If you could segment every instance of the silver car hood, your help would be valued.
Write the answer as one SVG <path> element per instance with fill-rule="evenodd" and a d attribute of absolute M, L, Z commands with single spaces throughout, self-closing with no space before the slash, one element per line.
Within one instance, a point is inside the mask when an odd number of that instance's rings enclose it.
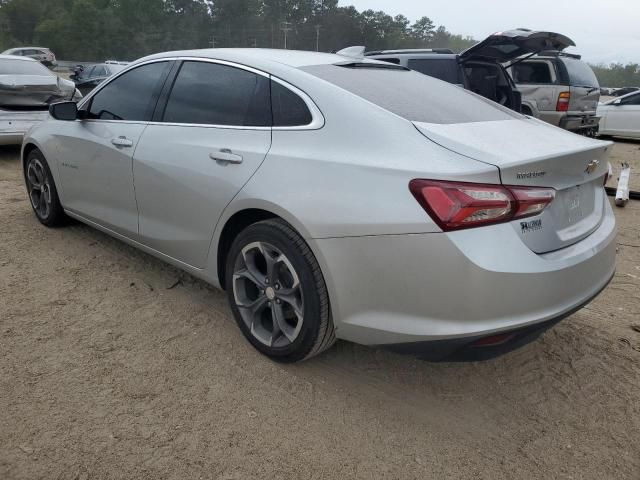
<path fill-rule="evenodd" d="M 72 82 L 65 80 L 53 75 L 49 76 L 41 75 L 0 75 L 0 107 L 45 107 L 54 102 L 66 100 L 72 100 L 75 90 L 75 86 Z"/>

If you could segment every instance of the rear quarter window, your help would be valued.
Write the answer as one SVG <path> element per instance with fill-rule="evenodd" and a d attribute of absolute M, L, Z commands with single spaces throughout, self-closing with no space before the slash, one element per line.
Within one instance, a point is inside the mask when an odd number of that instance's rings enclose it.
<path fill-rule="evenodd" d="M 572 58 L 561 58 L 561 63 L 566 70 L 570 86 L 599 87 L 599 84 L 596 76 L 590 66 L 581 60 Z"/>
<path fill-rule="evenodd" d="M 454 59 L 410 59 L 408 62 L 408 68 L 429 76 L 451 83 L 458 84 L 463 84 L 463 81 L 461 77 L 461 71 L 458 62 Z"/>
<path fill-rule="evenodd" d="M 512 66 L 512 74 L 516 83 L 527 84 L 552 84 L 553 82 L 551 71 L 551 66 L 545 62 L 522 62 Z"/>
<path fill-rule="evenodd" d="M 301 68 L 302 70 L 360 97 L 410 121 L 441 124 L 450 124 L 505 120 L 520 118 L 516 113 L 459 87 L 417 72 L 397 69 L 367 68 L 348 68 L 336 65 L 315 65 Z"/>

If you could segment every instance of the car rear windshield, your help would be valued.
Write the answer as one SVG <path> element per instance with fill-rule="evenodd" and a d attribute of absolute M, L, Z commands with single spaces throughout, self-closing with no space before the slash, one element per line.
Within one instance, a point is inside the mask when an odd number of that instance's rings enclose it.
<path fill-rule="evenodd" d="M 54 74 L 49 70 L 38 62 L 21 60 L 22 59 L 14 60 L 2 59 L 0 62 L 0 75 L 36 75 L 53 76 Z"/>
<path fill-rule="evenodd" d="M 598 80 L 590 66 L 581 60 L 570 58 L 562 58 L 562 61 L 566 68 L 569 76 L 570 86 L 600 87 L 599 86 Z"/>
<path fill-rule="evenodd" d="M 514 112 L 459 87 L 413 71 L 394 69 L 370 68 L 349 68 L 337 65 L 313 65 L 301 69 L 371 102 L 410 121 L 441 124 L 450 124 L 505 120 L 519 118 Z"/>
<path fill-rule="evenodd" d="M 447 82 L 457 84 L 463 84 L 460 67 L 456 59 L 410 59 L 407 66 L 411 69 Z"/>

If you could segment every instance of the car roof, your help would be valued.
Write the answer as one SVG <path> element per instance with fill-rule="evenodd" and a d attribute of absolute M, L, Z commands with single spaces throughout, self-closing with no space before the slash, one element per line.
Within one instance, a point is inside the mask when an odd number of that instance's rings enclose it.
<path fill-rule="evenodd" d="M 29 49 L 45 50 L 49 50 L 49 48 L 45 47 L 31 46 L 28 46 L 24 47 L 18 47 L 12 48 L 6 51 L 28 50 Z"/>
<path fill-rule="evenodd" d="M 23 61 L 39 63 L 38 61 L 29 57 L 24 57 L 7 54 L 0 54 L 0 60 L 8 60 Z"/>
<path fill-rule="evenodd" d="M 376 52 L 371 54 L 368 53 L 365 58 L 376 59 L 378 58 L 392 56 L 397 58 L 420 59 L 455 59 L 459 56 L 454 53 L 444 53 L 430 52 L 422 50 L 408 51 L 393 51 Z"/>
<path fill-rule="evenodd" d="M 156 59 L 179 57 L 188 57 L 212 59 L 235 62 L 266 71 L 278 71 L 294 69 L 315 65 L 335 64 L 354 60 L 345 56 L 335 54 L 294 50 L 249 48 L 220 48 L 218 49 L 206 49 L 175 51 L 166 52 L 144 57 L 133 63 L 134 64 Z M 361 62 L 375 62 L 375 60 L 362 59 Z"/>
<path fill-rule="evenodd" d="M 432 48 L 428 49 L 401 49 L 381 50 L 369 51 L 365 53 L 365 56 L 383 55 L 394 54 L 400 55 L 403 54 L 420 54 L 443 55 L 455 55 L 455 52 L 449 49 L 445 48 Z"/>

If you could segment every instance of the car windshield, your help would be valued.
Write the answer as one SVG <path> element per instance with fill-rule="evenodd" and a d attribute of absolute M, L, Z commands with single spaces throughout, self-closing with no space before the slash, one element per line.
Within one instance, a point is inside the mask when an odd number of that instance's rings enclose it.
<path fill-rule="evenodd" d="M 346 90 L 410 121 L 440 124 L 450 124 L 505 120 L 520 118 L 517 114 L 499 105 L 459 87 L 423 74 L 411 71 L 374 68 L 345 68 L 338 65 L 316 65 L 301 68 L 305 71 Z"/>
<path fill-rule="evenodd" d="M 55 76 L 52 72 L 38 62 L 32 61 L 27 61 L 19 59 L 15 60 L 4 59 L 0 59 L 0 75 L 30 75 L 51 76 Z"/>
<path fill-rule="evenodd" d="M 580 60 L 571 58 L 563 58 L 562 61 L 566 68 L 569 75 L 570 86 L 600 87 L 596 76 L 591 68 L 584 62 Z"/>
<path fill-rule="evenodd" d="M 127 65 L 115 64 L 108 64 L 107 67 L 109 74 L 114 74 L 119 72 L 123 70 L 127 67 Z"/>

